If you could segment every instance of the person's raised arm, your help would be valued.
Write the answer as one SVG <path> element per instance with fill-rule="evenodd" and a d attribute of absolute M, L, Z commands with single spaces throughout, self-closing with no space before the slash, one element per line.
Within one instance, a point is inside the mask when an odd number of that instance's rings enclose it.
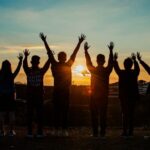
<path fill-rule="evenodd" d="M 137 61 L 136 60 L 136 56 L 133 52 L 131 55 L 131 59 L 132 58 L 134 65 L 134 70 L 137 75 L 139 75 L 140 71 L 139 65 Z"/>
<path fill-rule="evenodd" d="M 50 65 L 51 60 L 50 62 L 50 57 L 48 53 L 48 57 L 49 57 L 45 64 L 44 65 L 42 69 L 43 74 L 45 74 L 48 69 Z"/>
<path fill-rule="evenodd" d="M 137 52 L 137 59 L 138 59 L 140 63 L 143 67 L 148 73 L 149 75 L 150 73 L 150 68 L 148 64 L 147 64 L 143 61 L 141 56 L 139 52 Z"/>
<path fill-rule="evenodd" d="M 49 56 L 49 58 L 52 64 L 56 62 L 55 58 L 54 57 L 53 52 L 50 48 L 47 42 L 46 38 L 47 36 L 42 33 L 39 34 L 39 35 L 42 40 L 44 44 L 46 49 Z"/>
<path fill-rule="evenodd" d="M 71 56 L 70 55 L 70 60 L 69 58 L 68 62 L 71 66 L 75 60 L 77 53 L 79 50 L 81 43 L 85 40 L 86 36 L 83 34 L 81 34 L 81 36 L 79 38 L 77 45 L 74 50 Z"/>
<path fill-rule="evenodd" d="M 118 63 L 117 58 L 118 60 L 118 53 L 115 53 L 113 59 L 115 60 L 113 62 L 115 71 L 117 74 L 118 76 L 120 74 L 120 70 L 121 71 L 119 66 Z"/>
<path fill-rule="evenodd" d="M 23 68 L 26 74 L 27 74 L 27 73 L 29 69 L 27 59 L 30 53 L 28 49 L 25 49 L 24 52 L 24 57 L 23 64 Z"/>
<path fill-rule="evenodd" d="M 109 52 L 110 50 L 109 56 L 107 68 L 109 72 L 111 72 L 113 68 L 113 53 L 114 43 L 112 42 L 111 41 L 109 46 L 108 44 Z"/>
<path fill-rule="evenodd" d="M 87 42 L 85 42 L 84 47 L 85 54 L 86 62 L 87 67 L 90 72 L 94 69 L 94 67 L 92 63 L 91 58 L 88 52 L 88 50 L 90 47 Z"/>
<path fill-rule="evenodd" d="M 17 67 L 13 74 L 13 78 L 15 78 L 18 74 L 21 68 L 22 64 L 22 62 L 23 56 L 20 52 L 18 57 L 19 61 L 19 62 Z"/>

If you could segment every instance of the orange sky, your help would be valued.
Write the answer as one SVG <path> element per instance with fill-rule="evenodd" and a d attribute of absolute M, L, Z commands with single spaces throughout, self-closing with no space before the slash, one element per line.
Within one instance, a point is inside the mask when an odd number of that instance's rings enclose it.
<path fill-rule="evenodd" d="M 41 56 L 41 62 L 47 59 L 45 49 L 39 35 L 40 32 L 44 32 L 47 36 L 47 40 L 51 48 L 55 51 L 56 55 L 61 51 L 65 51 L 69 57 L 78 41 L 78 37 L 82 32 L 87 36 L 86 41 L 89 42 L 90 47 L 89 52 L 92 57 L 94 62 L 97 54 L 102 53 L 108 58 L 109 51 L 107 46 L 111 40 L 115 43 L 114 51 L 119 52 L 119 63 L 122 64 L 124 58 L 131 56 L 132 52 L 141 52 L 143 60 L 150 65 L 150 50 L 149 52 L 150 44 L 150 29 L 149 31 L 150 23 L 150 0 L 95 0 L 41 0 L 9 0 L 11 1 L 1 0 L 0 7 L 0 65 L 3 60 L 8 59 L 14 65 L 12 68 L 16 67 L 18 53 L 22 52 L 25 48 L 30 49 L 31 55 L 35 54 Z M 90 76 L 85 77 L 73 72 L 73 79 L 72 77 L 73 84 L 90 84 Z M 74 65 L 72 69 L 73 71 L 76 65 L 85 65 L 85 61 L 83 49 L 83 44 L 82 44 Z M 54 85 L 49 70 L 44 79 L 45 85 Z M 27 81 L 22 69 L 21 72 L 15 80 L 24 83 Z M 142 68 L 139 78 L 149 81 L 149 76 Z M 113 72 L 110 77 L 110 83 L 118 81 L 116 74 Z"/>
<path fill-rule="evenodd" d="M 78 72 L 75 70 L 76 66 L 73 66 L 72 69 L 72 84 L 75 85 L 90 85 L 90 75 L 83 76 L 80 72 Z M 49 69 L 45 75 L 44 78 L 44 85 L 53 85 L 53 77 L 51 75 L 51 70 Z M 15 80 L 15 82 L 27 83 L 26 82 L 26 77 L 22 69 L 21 70 L 21 71 Z M 139 76 L 139 80 L 144 80 L 149 81 L 149 76 L 141 66 L 141 71 Z M 115 72 L 113 71 L 115 70 L 113 70 L 110 76 L 110 83 L 113 83 L 118 81 L 118 78 Z M 86 68 L 84 65 L 83 67 L 86 69 Z"/>

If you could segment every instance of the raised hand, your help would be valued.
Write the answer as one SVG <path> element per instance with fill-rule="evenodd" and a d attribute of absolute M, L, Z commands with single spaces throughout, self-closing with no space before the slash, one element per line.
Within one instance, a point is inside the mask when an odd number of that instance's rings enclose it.
<path fill-rule="evenodd" d="M 87 51 L 90 47 L 88 44 L 88 42 L 85 42 L 84 46 L 84 50 Z"/>
<path fill-rule="evenodd" d="M 23 58 L 23 54 L 21 53 L 20 52 L 18 58 L 21 62 Z"/>
<path fill-rule="evenodd" d="M 114 53 L 114 60 L 115 62 L 118 58 L 118 53 Z"/>
<path fill-rule="evenodd" d="M 114 46 L 114 44 L 115 43 L 111 42 L 110 43 L 108 46 L 109 50 L 113 50 Z"/>
<path fill-rule="evenodd" d="M 79 43 L 81 43 L 85 40 L 86 36 L 83 34 L 82 33 L 80 37 L 79 35 Z"/>
<path fill-rule="evenodd" d="M 140 52 L 137 52 L 137 58 L 140 62 L 142 57 L 140 53 Z"/>
<path fill-rule="evenodd" d="M 135 62 L 136 58 L 136 55 L 137 54 L 133 53 L 132 52 L 131 57 Z"/>
<path fill-rule="evenodd" d="M 29 50 L 27 49 L 25 49 L 23 53 L 24 53 L 25 57 L 29 56 L 30 54 Z"/>
<path fill-rule="evenodd" d="M 39 35 L 42 40 L 45 41 L 46 41 L 46 37 L 48 37 L 41 32 Z"/>

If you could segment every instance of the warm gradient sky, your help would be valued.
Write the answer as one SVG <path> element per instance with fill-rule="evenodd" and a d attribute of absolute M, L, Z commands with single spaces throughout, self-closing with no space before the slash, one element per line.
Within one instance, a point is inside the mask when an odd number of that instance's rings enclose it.
<path fill-rule="evenodd" d="M 106 46 L 110 41 L 114 41 L 115 45 L 115 51 L 119 52 L 119 56 L 120 66 L 122 66 L 123 59 L 128 56 L 133 52 L 140 51 L 145 61 L 150 64 L 150 18 L 150 0 L 56 0 L 0 0 L 0 64 L 3 60 L 8 59 L 11 61 L 14 71 L 14 66 L 16 66 L 17 60 L 16 56 L 26 48 L 31 49 L 31 55 L 36 54 L 41 55 L 41 65 L 47 59 L 46 52 L 41 41 L 38 36 L 39 32 L 44 32 L 48 37 L 48 41 L 52 49 L 56 52 L 56 56 L 59 51 L 63 50 L 67 52 L 69 57 L 78 40 L 78 35 L 82 33 L 86 34 L 87 40 L 91 46 L 89 51 L 92 57 L 93 62 L 95 65 L 95 58 L 98 53 L 104 53 L 108 59 L 108 50 Z M 73 84 L 89 84 L 89 76 L 83 76 L 76 71 L 76 66 L 81 65 L 85 66 L 85 62 L 83 50 L 83 44 L 73 67 Z M 45 84 L 52 85 L 53 83 L 49 70 L 45 77 Z M 149 76 L 145 73 L 142 67 L 139 79 L 149 80 Z M 25 83 L 26 79 L 22 70 L 16 80 Z M 113 72 L 110 78 L 110 82 L 114 82 L 117 81 L 117 75 Z"/>

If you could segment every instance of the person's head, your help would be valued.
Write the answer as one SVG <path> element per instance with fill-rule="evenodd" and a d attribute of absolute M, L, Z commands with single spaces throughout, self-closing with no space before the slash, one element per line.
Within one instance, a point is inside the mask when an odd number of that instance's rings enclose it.
<path fill-rule="evenodd" d="M 66 53 L 62 51 L 63 52 L 59 52 L 58 54 L 58 58 L 59 62 L 63 62 L 64 63 L 66 61 L 67 57 Z"/>
<path fill-rule="evenodd" d="M 133 62 L 131 58 L 126 58 L 124 61 L 124 68 L 127 70 L 131 69 L 133 64 Z"/>
<path fill-rule="evenodd" d="M 8 74 L 12 73 L 11 67 L 11 63 L 7 60 L 6 60 L 2 62 L 2 65 L 1 70 L 4 74 Z"/>
<path fill-rule="evenodd" d="M 105 56 L 102 54 L 98 54 L 97 57 L 97 64 L 100 65 L 104 65 L 105 61 Z"/>
<path fill-rule="evenodd" d="M 32 55 L 31 62 L 31 63 L 33 67 L 37 67 L 39 65 L 40 61 L 40 57 L 38 55 L 34 55 L 33 57 Z"/>

